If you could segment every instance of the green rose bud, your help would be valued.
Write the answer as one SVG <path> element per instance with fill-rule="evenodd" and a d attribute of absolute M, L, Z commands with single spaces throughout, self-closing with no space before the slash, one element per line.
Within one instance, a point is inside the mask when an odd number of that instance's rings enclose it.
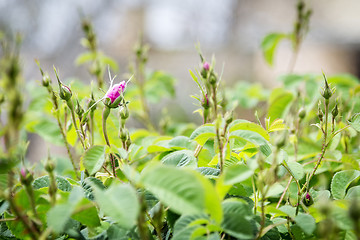
<path fill-rule="evenodd" d="M 299 109 L 298 116 L 300 119 L 304 119 L 306 115 L 306 111 L 304 107 L 302 107 Z"/>

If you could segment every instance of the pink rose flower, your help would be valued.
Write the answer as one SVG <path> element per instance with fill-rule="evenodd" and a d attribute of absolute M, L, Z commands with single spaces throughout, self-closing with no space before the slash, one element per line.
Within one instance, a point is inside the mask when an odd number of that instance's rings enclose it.
<path fill-rule="evenodd" d="M 104 98 L 109 98 L 111 101 L 112 104 L 124 91 L 126 87 L 126 83 L 127 82 L 123 81 L 118 84 L 116 84 L 111 88 L 106 93 Z"/>

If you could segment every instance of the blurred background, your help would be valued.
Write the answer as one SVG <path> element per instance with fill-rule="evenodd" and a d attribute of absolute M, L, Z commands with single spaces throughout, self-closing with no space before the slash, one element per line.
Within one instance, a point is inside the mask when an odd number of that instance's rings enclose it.
<path fill-rule="evenodd" d="M 51 72 L 53 64 L 60 69 L 62 78 L 74 77 L 88 84 L 94 80 L 85 66 L 76 66 L 75 61 L 78 55 L 85 51 L 79 42 L 84 36 L 81 25 L 83 17 L 87 17 L 93 23 L 98 40 L 98 48 L 119 63 L 119 72 L 113 74 L 120 76 L 128 72 L 128 62 L 134 59 L 134 46 L 142 33 L 145 43 L 150 45 L 148 68 L 156 70 L 160 69 L 176 77 L 176 98 L 171 104 L 180 104 L 188 118 L 200 123 L 202 119 L 192 113 L 196 108 L 194 100 L 188 96 L 199 92 L 189 73 L 189 69 L 199 68 L 200 60 L 195 47 L 198 42 L 206 58 L 210 60 L 212 55 L 216 56 L 216 70 L 220 73 L 224 65 L 223 81 L 229 88 L 239 81 L 260 82 L 266 89 L 280 84 L 275 79 L 287 71 L 292 52 L 290 42 L 281 43 L 277 49 L 273 68 L 269 67 L 264 60 L 260 46 L 265 35 L 274 32 L 291 33 L 296 17 L 296 0 L 258 0 L 254 1 L 242 0 L 171 0 L 110 0 L 106 1 L 92 0 L 33 1 L 19 0 L 0 0 L 0 30 L 9 35 L 19 32 L 24 36 L 21 51 L 24 81 L 40 80 L 41 76 L 33 59 L 39 59 L 44 70 Z M 311 73 L 320 74 L 322 70 L 328 74 L 342 73 L 347 72 L 360 77 L 360 0 L 317 0 L 305 2 L 314 11 L 310 21 L 310 30 L 301 47 L 294 70 L 295 73 Z"/>
<path fill-rule="evenodd" d="M 133 48 L 141 33 L 150 47 L 148 68 L 161 69 L 173 75 L 177 80 L 177 95 L 186 106 L 193 101 L 188 97 L 195 89 L 188 70 L 199 66 L 199 59 L 195 47 L 196 43 L 200 43 L 203 53 L 209 60 L 214 53 L 216 57 L 217 69 L 219 73 L 224 63 L 224 82 L 230 86 L 237 81 L 260 82 L 267 87 L 277 85 L 275 78 L 286 72 L 291 55 L 291 44 L 285 42 L 280 45 L 276 53 L 274 67 L 270 68 L 264 61 L 260 47 L 261 42 L 265 35 L 272 32 L 291 32 L 296 18 L 296 0 L 258 0 L 254 1 L 238 0 L 171 0 L 110 0 L 106 1 L 90 0 L 34 1 L 18 0 L 0 0 L 0 29 L 10 35 L 19 32 L 23 34 L 22 57 L 25 80 L 30 81 L 40 78 L 34 59 L 39 59 L 45 69 L 50 72 L 53 64 L 60 69 L 62 77 L 76 77 L 87 83 L 93 80 L 85 67 L 77 67 L 74 62 L 77 56 L 85 50 L 79 42 L 84 35 L 81 28 L 81 21 L 84 16 L 92 20 L 98 39 L 99 49 L 117 61 L 120 67 L 118 75 L 127 72 L 128 63 L 133 57 Z M 328 74 L 343 72 L 349 72 L 359 76 L 360 66 L 360 17 L 358 13 L 360 1 L 356 0 L 318 0 L 305 2 L 314 11 L 310 21 L 310 30 L 302 45 L 294 71 L 320 73 L 321 69 Z"/>

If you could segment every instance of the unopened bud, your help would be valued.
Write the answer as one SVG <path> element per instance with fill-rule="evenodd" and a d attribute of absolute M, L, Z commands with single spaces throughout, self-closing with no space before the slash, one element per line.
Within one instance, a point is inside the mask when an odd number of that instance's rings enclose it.
<path fill-rule="evenodd" d="M 48 159 L 45 166 L 45 170 L 50 173 L 51 172 L 53 172 L 55 168 L 55 166 L 54 162 L 50 159 Z"/>
<path fill-rule="evenodd" d="M 306 115 L 306 111 L 304 107 L 302 107 L 299 109 L 298 116 L 300 119 L 304 119 L 304 118 Z"/>
<path fill-rule="evenodd" d="M 72 93 L 69 87 L 63 84 L 60 80 L 55 67 L 54 66 L 54 71 L 58 81 L 59 89 L 59 95 L 61 99 L 66 101 L 70 100 L 71 96 L 72 98 Z"/>
<path fill-rule="evenodd" d="M 217 78 L 215 74 L 213 72 L 210 77 L 209 82 L 211 85 L 215 85 L 217 82 Z"/>
<path fill-rule="evenodd" d="M 120 128 L 120 132 L 119 136 L 122 141 L 126 141 L 127 140 L 128 132 L 126 128 Z"/>
<path fill-rule="evenodd" d="M 204 62 L 201 70 L 201 75 L 205 80 L 208 76 L 208 74 L 210 67 L 210 66 L 208 62 Z"/>
<path fill-rule="evenodd" d="M 59 94 L 60 98 L 66 101 L 70 100 L 71 96 L 72 98 L 72 93 L 69 87 L 67 86 L 62 84 L 61 86 L 60 84 L 60 90 Z"/>
<path fill-rule="evenodd" d="M 206 69 L 204 70 L 209 71 L 210 67 L 209 63 L 205 61 L 203 64 L 203 69 Z"/>
<path fill-rule="evenodd" d="M 208 109 L 210 106 L 208 96 L 206 93 L 202 101 L 202 106 L 204 109 Z"/>
<path fill-rule="evenodd" d="M 93 111 L 95 110 L 97 105 L 94 105 L 96 102 L 94 98 L 93 94 L 91 94 L 91 97 L 88 101 L 87 105 L 87 109 L 89 109 L 91 106 L 91 110 L 89 111 Z"/>
<path fill-rule="evenodd" d="M 32 182 L 34 178 L 33 177 L 32 173 L 27 170 L 28 169 L 22 168 L 21 167 L 20 174 L 20 182 L 25 186 L 29 186 Z"/>
<path fill-rule="evenodd" d="M 321 123 L 323 121 L 323 117 L 324 115 L 322 110 L 320 106 L 321 103 L 319 101 L 318 108 L 318 116 Z"/>
<path fill-rule="evenodd" d="M 323 74 L 325 85 L 322 93 L 321 93 L 324 98 L 326 99 L 330 99 L 333 94 L 333 92 L 328 83 L 326 77 L 324 73 Z"/>
<path fill-rule="evenodd" d="M 331 113 L 332 113 L 333 118 L 337 118 L 335 117 L 338 115 L 339 111 L 338 112 L 338 107 L 337 103 L 336 103 Z"/>
<path fill-rule="evenodd" d="M 307 192 L 304 197 L 303 200 L 303 201 L 306 207 L 307 206 L 311 206 L 314 202 L 312 196 L 308 193 L 310 192 Z"/>
<path fill-rule="evenodd" d="M 75 111 L 79 118 L 81 119 L 83 115 L 84 111 L 84 110 L 81 106 L 77 98 L 76 102 L 76 106 Z"/>
<path fill-rule="evenodd" d="M 129 111 L 127 106 L 125 103 L 125 105 L 121 107 L 120 111 L 120 115 L 121 119 L 125 120 L 126 119 L 129 117 Z"/>
<path fill-rule="evenodd" d="M 233 112 L 231 111 L 232 112 L 227 112 L 224 117 L 226 122 L 226 124 L 230 124 L 233 120 Z"/>
<path fill-rule="evenodd" d="M 43 73 L 45 74 L 42 76 L 42 84 L 44 87 L 48 87 L 50 85 L 51 81 L 50 77 L 47 73 Z"/>
<path fill-rule="evenodd" d="M 128 132 L 126 141 L 126 145 L 129 147 L 131 144 L 132 143 L 131 140 L 129 132 Z"/>

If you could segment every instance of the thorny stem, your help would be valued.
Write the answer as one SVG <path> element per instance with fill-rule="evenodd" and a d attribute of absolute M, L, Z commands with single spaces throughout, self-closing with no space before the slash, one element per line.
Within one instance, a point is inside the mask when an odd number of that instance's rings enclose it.
<path fill-rule="evenodd" d="M 217 116 L 217 100 L 216 91 L 216 87 L 214 86 L 213 85 L 212 90 L 213 91 L 212 95 L 214 107 L 214 117 L 216 120 Z"/>
<path fill-rule="evenodd" d="M 259 240 L 263 234 L 263 233 L 265 226 L 265 201 L 266 195 L 269 189 L 268 187 L 264 192 L 264 188 L 262 186 L 261 188 L 261 193 L 262 197 L 261 202 L 261 213 L 260 228 L 256 238 L 256 240 Z"/>
<path fill-rule="evenodd" d="M 40 219 L 39 218 L 38 214 L 36 210 L 36 205 L 34 196 L 34 192 L 32 186 L 30 186 L 26 185 L 25 188 L 27 194 L 29 199 L 32 210 L 33 213 L 36 219 Z"/>
<path fill-rule="evenodd" d="M 279 208 L 280 205 L 287 191 L 287 190 L 289 187 L 293 178 L 293 176 L 290 176 L 288 183 L 283 192 L 277 204 L 276 208 Z"/>
<path fill-rule="evenodd" d="M 66 135 L 63 128 L 61 124 L 60 118 L 58 110 L 54 110 L 56 111 L 56 117 L 57 121 L 61 134 L 63 138 L 64 143 L 68 154 L 72 165 L 77 179 L 79 180 L 80 178 L 78 174 L 77 168 L 75 164 L 75 162 L 72 155 L 69 144 L 67 140 Z"/>
<path fill-rule="evenodd" d="M 327 140 L 328 117 L 329 105 L 329 100 L 326 99 L 324 100 L 325 104 L 325 112 L 324 116 L 325 120 L 324 125 L 324 133 L 323 144 L 321 154 L 313 170 L 309 176 L 309 177 L 301 191 L 302 193 L 306 187 L 307 192 L 309 190 L 310 182 L 312 178 L 317 170 L 324 156 L 329 143 Z"/>
<path fill-rule="evenodd" d="M 139 232 L 140 234 L 140 238 L 144 240 L 149 240 L 147 231 L 145 215 L 142 213 L 146 213 L 146 205 L 145 200 L 143 194 L 144 193 L 140 193 L 139 199 L 140 201 L 140 214 L 139 214 L 137 223 Z"/>
<path fill-rule="evenodd" d="M 287 223 L 287 220 L 280 222 L 269 225 L 263 229 L 262 233 L 260 237 L 262 237 L 269 231 L 273 228 Z"/>
<path fill-rule="evenodd" d="M 219 128 L 220 127 L 216 126 L 216 134 L 219 150 L 219 161 L 220 171 L 222 174 L 223 170 L 224 161 L 223 157 L 224 159 L 223 152 L 223 141 L 222 143 L 221 138 Z"/>
<path fill-rule="evenodd" d="M 73 158 L 72 153 L 71 153 L 69 144 L 67 140 L 65 132 L 60 120 L 60 116 L 59 112 L 58 103 L 56 96 L 50 84 L 47 88 L 48 91 L 51 96 L 51 97 L 55 111 L 56 118 L 58 126 L 60 130 L 64 143 L 69 157 L 75 173 L 78 180 L 79 179 L 80 179 L 78 174 L 74 159 Z"/>
<path fill-rule="evenodd" d="M 257 209 L 257 198 L 256 191 L 255 180 L 255 176 L 253 176 L 252 179 L 252 184 L 254 196 L 254 215 L 256 215 Z"/>
<path fill-rule="evenodd" d="M 295 178 L 290 170 L 286 164 L 282 164 L 287 171 L 291 174 L 291 177 L 289 183 L 291 182 L 292 178 L 294 179 L 297 185 L 298 191 L 297 198 L 296 215 L 298 214 L 300 205 L 301 197 L 302 192 L 299 181 Z M 284 192 L 286 192 L 285 190 Z"/>

